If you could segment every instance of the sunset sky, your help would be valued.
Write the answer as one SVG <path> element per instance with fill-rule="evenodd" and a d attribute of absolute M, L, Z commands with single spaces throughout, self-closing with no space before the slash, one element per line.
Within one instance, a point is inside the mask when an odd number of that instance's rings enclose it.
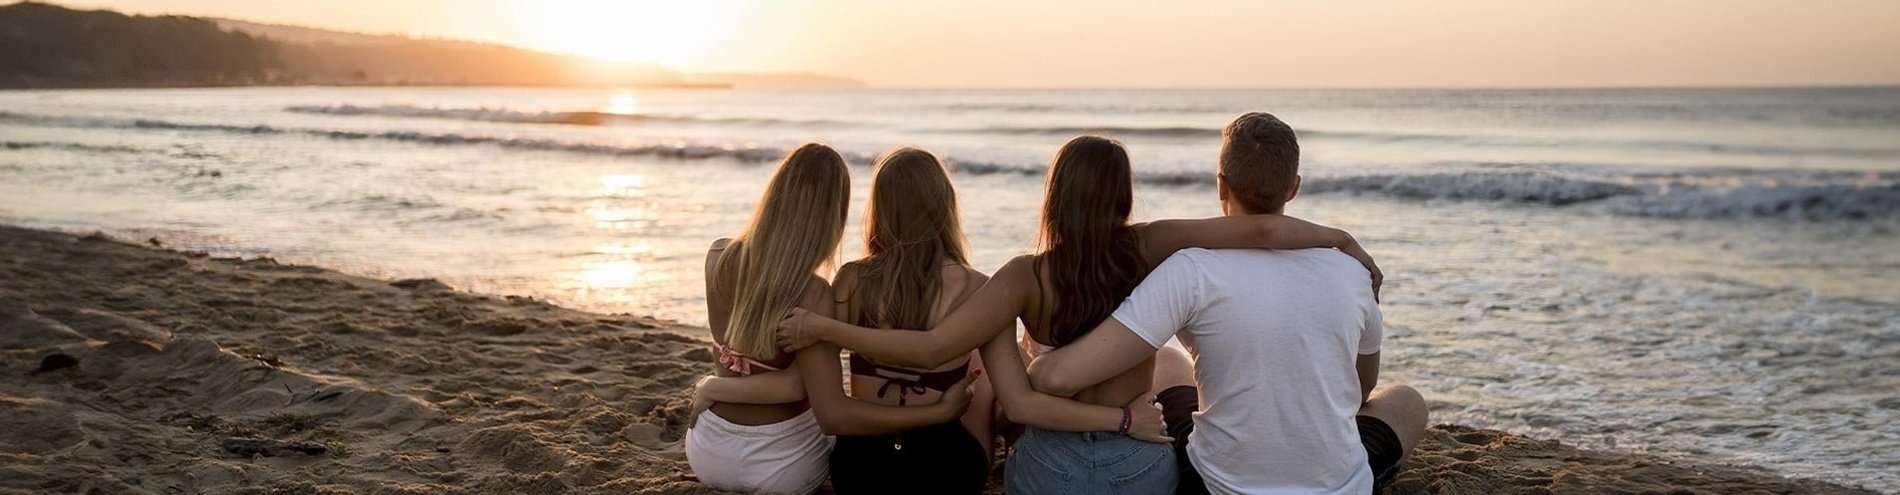
<path fill-rule="evenodd" d="M 1438 87 L 1685 86 L 1900 84 L 1900 1 L 1886 0 L 1657 0 L 1647 1 L 1489 0 L 1189 0 L 1180 2 L 961 0 L 860 1 L 822 0 L 341 0 L 305 1 L 208 0 L 75 0 L 56 3 L 145 14 L 177 13 L 354 31 L 477 40 L 587 56 L 648 61 L 687 71 L 806 72 L 852 77 L 883 87 Z"/>

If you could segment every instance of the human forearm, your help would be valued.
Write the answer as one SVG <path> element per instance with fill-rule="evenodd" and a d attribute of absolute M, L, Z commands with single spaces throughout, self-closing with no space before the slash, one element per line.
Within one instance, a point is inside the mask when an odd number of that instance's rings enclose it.
<path fill-rule="evenodd" d="M 1116 431 L 1120 428 L 1123 414 L 1120 408 L 1088 404 L 1040 393 L 1032 389 L 1018 349 L 1007 335 L 1000 333 L 982 347 L 983 363 L 990 372 L 990 381 L 1007 417 L 1014 422 L 1053 430 L 1068 431 Z"/>
<path fill-rule="evenodd" d="M 1353 238 L 1344 231 L 1316 224 L 1297 218 L 1279 214 L 1257 214 L 1228 216 L 1200 219 L 1174 219 L 1151 222 L 1137 226 L 1142 234 L 1145 255 L 1151 263 L 1157 264 L 1179 250 L 1189 248 L 1223 249 L 1232 248 L 1289 249 L 1320 248 L 1343 248 L 1354 244 Z"/>
<path fill-rule="evenodd" d="M 1255 241 L 1258 247 L 1273 249 L 1297 249 L 1321 247 L 1342 248 L 1355 244 L 1353 237 L 1345 231 L 1317 224 L 1291 216 L 1276 214 L 1251 215 L 1250 217 L 1259 227 Z"/>
<path fill-rule="evenodd" d="M 1350 256 L 1361 263 L 1368 271 L 1370 275 L 1375 303 L 1380 300 L 1383 280 L 1383 273 L 1372 257 L 1355 239 L 1354 240 L 1347 245 L 1339 248 L 1341 252 Z"/>
<path fill-rule="evenodd" d="M 838 400 L 812 404 L 824 432 L 833 435 L 873 435 L 897 433 L 925 426 L 953 421 L 965 413 L 964 408 L 957 408 L 950 404 L 942 403 L 912 406 L 893 406 L 868 402 L 842 396 Z"/>
<path fill-rule="evenodd" d="M 1360 355 L 1356 357 L 1355 368 L 1362 391 L 1362 403 L 1369 399 L 1370 394 L 1377 386 L 1380 363 L 1380 353 Z"/>
<path fill-rule="evenodd" d="M 818 340 L 832 343 L 875 360 L 899 366 L 921 369 L 930 369 L 938 367 L 969 352 L 970 348 L 958 348 L 943 340 L 943 333 L 931 331 L 896 331 L 866 328 L 826 318 L 811 318 L 805 331 Z"/>
<path fill-rule="evenodd" d="M 915 406 L 891 406 L 861 401 L 845 395 L 836 378 L 842 376 L 838 348 L 828 344 L 821 344 L 799 351 L 795 366 L 800 373 L 828 379 L 805 380 L 805 392 L 822 429 L 830 435 L 866 435 L 895 433 L 927 425 L 952 421 L 963 413 L 968 404 L 968 391 L 946 393 L 944 398 L 935 404 Z"/>
<path fill-rule="evenodd" d="M 1091 385 L 1076 377 L 1075 373 L 1063 369 L 1064 360 L 1059 357 L 1053 358 L 1046 357 L 1032 360 L 1026 368 L 1031 385 L 1036 392 L 1062 398 L 1071 397 L 1083 389 Z"/>
<path fill-rule="evenodd" d="M 1060 397 L 1069 397 L 1081 390 L 1106 381 L 1141 363 L 1153 358 L 1156 348 L 1114 317 L 1106 319 L 1082 338 L 1066 346 L 1049 352 L 1033 360 L 1027 368 L 1030 382 L 1036 391 Z"/>
<path fill-rule="evenodd" d="M 701 382 L 694 393 L 716 402 L 755 404 L 776 404 L 800 401 L 806 397 L 800 374 L 793 370 L 784 370 L 739 377 L 713 376 Z"/>
<path fill-rule="evenodd" d="M 1031 392 L 1013 397 L 1001 397 L 1005 414 L 1012 422 L 1051 430 L 1066 431 L 1118 431 L 1123 421 L 1123 413 L 1121 408 L 1082 403 L 1069 399 Z"/>

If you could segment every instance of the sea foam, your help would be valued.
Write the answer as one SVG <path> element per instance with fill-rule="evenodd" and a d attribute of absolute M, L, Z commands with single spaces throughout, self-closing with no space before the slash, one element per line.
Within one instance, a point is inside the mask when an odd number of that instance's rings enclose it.
<path fill-rule="evenodd" d="M 1617 177 L 1595 177 L 1533 167 L 1504 167 L 1483 163 L 1468 170 L 1307 177 L 1302 192 L 1365 194 L 1407 199 L 1494 202 L 1559 207 L 1588 206 L 1618 215 L 1678 219 L 1781 219 L 1797 221 L 1891 220 L 1900 217 L 1900 179 L 1893 174 L 1869 173 L 1763 172 L 1716 170 Z M 664 143 L 610 143 L 465 133 L 440 133 L 417 131 L 373 131 L 178 122 L 152 119 L 116 120 L 0 112 L 0 119 L 57 126 L 196 131 L 259 135 L 300 135 L 342 140 L 381 140 L 445 146 L 493 146 L 510 149 L 678 159 L 727 159 L 750 162 L 767 162 L 782 157 L 786 150 L 752 145 Z M 958 173 L 981 175 L 1002 174 L 1032 176 L 1043 173 L 1041 164 L 957 160 L 947 159 Z M 1136 174 L 1146 184 L 1210 188 L 1215 183 L 1212 173 L 1145 172 Z M 9 148 L 45 148 L 121 152 L 118 148 L 97 149 L 78 144 L 8 142 Z M 531 118 L 564 118 L 559 115 L 496 111 L 499 116 L 521 122 Z M 854 164 L 875 160 L 875 152 L 843 151 Z M 383 112 L 395 107 L 357 107 Z M 343 107 L 321 107 L 338 112 L 354 111 Z"/>

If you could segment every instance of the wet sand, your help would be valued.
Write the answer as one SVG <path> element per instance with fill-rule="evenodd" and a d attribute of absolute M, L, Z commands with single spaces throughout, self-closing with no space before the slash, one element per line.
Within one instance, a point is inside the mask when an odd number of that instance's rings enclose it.
<path fill-rule="evenodd" d="M 260 259 L 219 258 L 106 239 L 0 226 L 0 377 L 0 476 L 0 493 L 241 493 L 245 494 L 718 493 L 695 482 L 684 458 L 682 438 L 690 384 L 711 369 L 702 330 L 637 316 L 584 313 L 529 299 L 460 293 L 432 280 L 384 281 Z M 1769 472 L 1647 455 L 1579 450 L 1550 439 L 1535 439 L 1454 425 L 1436 425 L 1389 493 L 1765 493 L 1798 494 L 1873 493 L 1814 481 L 1785 479 Z"/>

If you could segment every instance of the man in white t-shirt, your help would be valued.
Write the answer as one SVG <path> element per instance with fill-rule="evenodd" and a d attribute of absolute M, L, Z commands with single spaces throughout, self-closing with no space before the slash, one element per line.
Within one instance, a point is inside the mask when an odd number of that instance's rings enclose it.
<path fill-rule="evenodd" d="M 1181 482 L 1177 493 L 1235 493 L 1366 494 L 1387 479 L 1422 436 L 1428 409 L 1418 392 L 1400 384 L 1375 391 L 1383 326 L 1367 270 L 1347 255 L 1326 248 L 1286 251 L 1192 249 L 1179 252 L 1154 269 L 1111 317 L 1081 339 L 1036 359 L 1030 369 L 1036 389 L 1062 396 L 1117 375 L 1158 353 L 1155 389 L 1176 446 Z M 1225 128 L 1217 188 L 1225 214 L 1280 213 L 1299 190 L 1298 146 L 1292 129 L 1270 114 L 1250 112 Z M 1165 342 L 1176 335 L 1193 355 L 1192 361 Z"/>

